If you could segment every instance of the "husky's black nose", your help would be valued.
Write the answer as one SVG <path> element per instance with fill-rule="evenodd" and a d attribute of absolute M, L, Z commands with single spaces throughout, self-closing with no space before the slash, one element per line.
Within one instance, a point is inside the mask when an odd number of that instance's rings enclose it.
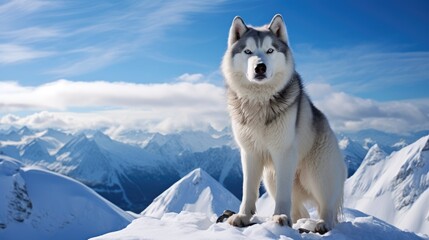
<path fill-rule="evenodd" d="M 263 63 L 258 63 L 255 68 L 255 72 L 257 75 L 261 75 L 266 73 L 266 65 Z"/>

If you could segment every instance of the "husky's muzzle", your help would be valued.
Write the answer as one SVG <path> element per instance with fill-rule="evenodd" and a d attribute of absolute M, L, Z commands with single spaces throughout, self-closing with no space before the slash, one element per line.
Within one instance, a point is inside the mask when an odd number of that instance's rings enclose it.
<path fill-rule="evenodd" d="M 266 78 L 267 77 L 266 74 L 267 67 L 266 67 L 265 63 L 264 63 L 261 61 L 257 63 L 254 69 L 255 77 L 255 79 L 262 80 Z"/>
<path fill-rule="evenodd" d="M 254 56 L 250 58 L 249 59 L 249 66 L 247 75 L 249 80 L 261 83 L 263 80 L 267 79 L 267 66 L 263 58 L 258 56 Z"/>

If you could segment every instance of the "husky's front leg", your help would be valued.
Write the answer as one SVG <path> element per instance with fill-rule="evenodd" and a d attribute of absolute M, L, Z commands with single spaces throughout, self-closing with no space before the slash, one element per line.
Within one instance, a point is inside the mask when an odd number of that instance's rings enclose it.
<path fill-rule="evenodd" d="M 256 208 L 256 201 L 259 196 L 259 188 L 262 174 L 263 166 L 261 157 L 254 153 L 247 152 L 242 149 L 241 152 L 241 158 L 243 174 L 243 195 L 239 213 L 232 216 L 227 220 L 231 225 L 241 227 L 249 226 L 251 217 L 255 214 Z"/>
<path fill-rule="evenodd" d="M 294 143 L 289 147 L 284 150 L 274 150 L 271 154 L 275 169 L 276 188 L 275 201 L 275 208 L 273 218 L 274 221 L 283 226 L 285 225 L 292 226 L 291 216 L 292 194 L 292 190 L 295 173 L 298 160 L 297 150 Z"/>

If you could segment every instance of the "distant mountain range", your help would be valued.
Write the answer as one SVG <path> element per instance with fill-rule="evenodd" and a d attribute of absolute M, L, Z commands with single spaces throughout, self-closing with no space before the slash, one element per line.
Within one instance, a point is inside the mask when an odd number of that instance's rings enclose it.
<path fill-rule="evenodd" d="M 150 133 L 138 130 L 125 130 L 115 135 L 113 139 L 99 130 L 90 130 L 71 133 L 65 131 L 52 129 L 35 130 L 24 127 L 0 130 L 0 153 L 17 159 L 27 164 L 39 166 L 71 177 L 85 184 L 123 209 L 141 213 L 152 201 L 156 197 L 178 180 L 194 169 L 200 168 L 209 174 L 240 199 L 242 194 L 242 177 L 240 155 L 229 129 L 218 131 L 212 128 L 205 131 L 189 131 L 173 134 Z M 339 144 L 344 154 L 350 177 L 357 170 L 370 147 L 375 144 L 382 147 L 388 153 L 399 149 L 416 140 L 423 132 L 405 136 L 385 133 L 372 130 L 351 134 L 338 134 Z"/>
<path fill-rule="evenodd" d="M 103 234 L 93 239 L 108 239 L 153 238 L 168 239 L 173 235 L 177 238 L 186 239 L 191 234 L 201 239 L 236 238 L 250 238 L 254 239 L 283 238 L 321 239 L 325 237 L 317 234 L 299 234 L 296 229 L 302 226 L 309 226 L 316 220 L 304 219 L 293 225 L 293 229 L 279 227 L 269 220 L 274 208 L 273 200 L 265 194 L 257 202 L 258 210 L 254 225 L 245 229 L 233 228 L 225 223 L 215 224 L 216 216 L 225 209 L 238 210 L 239 200 L 221 185 L 228 184 L 227 178 L 235 173 L 237 166 L 233 164 L 226 166 L 233 158 L 229 159 L 228 147 L 210 148 L 198 154 L 184 149 L 180 150 L 179 157 L 166 160 L 146 149 L 116 141 L 99 132 L 95 132 L 90 137 L 82 133 L 75 135 L 52 155 L 54 161 L 27 161 L 28 165 L 0 153 L 0 186 L 3 194 L 0 198 L 0 239 L 85 239 Z M 345 188 L 345 205 L 376 216 L 372 217 L 353 209 L 345 208 L 342 220 L 328 236 L 333 239 L 355 238 L 360 239 L 428 239 L 423 234 L 419 236 L 406 230 L 428 235 L 428 212 L 429 134 L 393 153 L 388 153 L 377 144 L 371 146 L 362 163 L 353 176 L 347 180 Z M 101 188 L 101 193 L 118 194 L 118 202 L 127 201 L 131 204 L 132 196 L 149 193 L 151 188 L 165 179 L 156 178 L 160 170 L 170 169 L 175 166 L 173 173 L 180 177 L 164 191 L 155 197 L 140 215 L 125 212 L 100 196 L 88 187 L 72 179 L 43 169 L 39 167 L 54 168 L 67 174 L 86 177 L 87 185 L 96 184 L 93 189 Z M 141 168 L 140 174 L 155 178 L 138 187 L 142 193 L 136 188 L 129 187 L 121 178 L 133 176 L 132 167 Z M 16 141 L 2 141 L 4 149 L 9 150 L 11 145 L 18 149 L 18 154 L 23 154 L 21 147 L 24 142 L 29 144 L 40 137 L 33 138 L 29 135 Z M 185 172 L 197 164 L 215 169 L 219 177 L 214 178 L 200 168 Z M 211 160 L 224 167 L 215 168 L 216 164 L 210 165 Z M 133 159 L 137 155 L 146 154 L 144 158 Z M 105 172 L 117 174 L 109 177 Z M 310 209 L 310 215 L 314 216 L 314 209 Z M 187 154 L 197 156 L 189 159 Z M 387 223 L 393 224 L 403 230 L 398 229 Z M 137 185 L 139 179 L 133 179 Z M 92 170 L 94 175 L 88 176 Z M 203 158 L 206 153 L 209 158 Z M 218 180 L 223 178 L 223 184 Z M 130 223 L 135 217 L 139 218 Z"/>
<path fill-rule="evenodd" d="M 85 131 L 75 134 L 69 134 L 61 131 L 50 129 L 37 131 L 24 127 L 23 128 L 0 132 L 0 153 L 20 160 L 27 164 L 39 166 L 71 177 L 87 185 L 123 209 L 140 212 L 150 204 L 153 199 L 190 171 L 198 167 L 205 169 L 214 177 L 236 194 L 241 194 L 241 168 L 238 151 L 231 146 L 232 138 L 221 132 L 184 132 L 180 134 L 163 135 L 158 133 L 153 134 L 138 132 L 134 132 L 134 137 L 126 143 L 115 140 L 99 131 Z M 140 133 L 148 139 L 139 138 L 135 133 Z"/>

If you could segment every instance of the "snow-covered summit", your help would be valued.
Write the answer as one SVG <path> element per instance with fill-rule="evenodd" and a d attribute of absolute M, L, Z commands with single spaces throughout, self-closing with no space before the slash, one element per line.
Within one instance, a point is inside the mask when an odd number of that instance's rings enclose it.
<path fill-rule="evenodd" d="M 240 203 L 238 199 L 202 169 L 195 169 L 174 184 L 155 199 L 142 213 L 142 215 L 160 218 L 166 213 L 171 212 L 179 213 L 182 211 L 198 212 L 206 214 L 208 216 L 219 215 L 226 209 L 237 211 Z"/>
<path fill-rule="evenodd" d="M 360 165 L 365 156 L 366 152 L 366 150 L 358 143 L 352 140 L 348 137 L 343 137 L 338 143 L 341 150 L 344 156 L 348 171 L 348 176 L 350 176 L 354 174 Z"/>
<path fill-rule="evenodd" d="M 46 147 L 47 143 L 41 139 L 37 138 L 34 138 L 26 144 L 22 145 L 20 151 L 20 153 L 21 159 L 27 162 L 33 162 L 36 158 L 38 161 L 51 162 L 55 159 L 49 154 L 49 153 Z"/>
<path fill-rule="evenodd" d="M 417 232 L 429 234 L 429 190 L 429 148 L 428 146 L 429 136 L 425 136 L 415 142 L 388 156 L 376 145 L 372 147 L 357 172 L 350 178 L 346 181 L 345 190 L 345 203 L 347 207 L 355 208 L 380 218 L 398 227 Z"/>

